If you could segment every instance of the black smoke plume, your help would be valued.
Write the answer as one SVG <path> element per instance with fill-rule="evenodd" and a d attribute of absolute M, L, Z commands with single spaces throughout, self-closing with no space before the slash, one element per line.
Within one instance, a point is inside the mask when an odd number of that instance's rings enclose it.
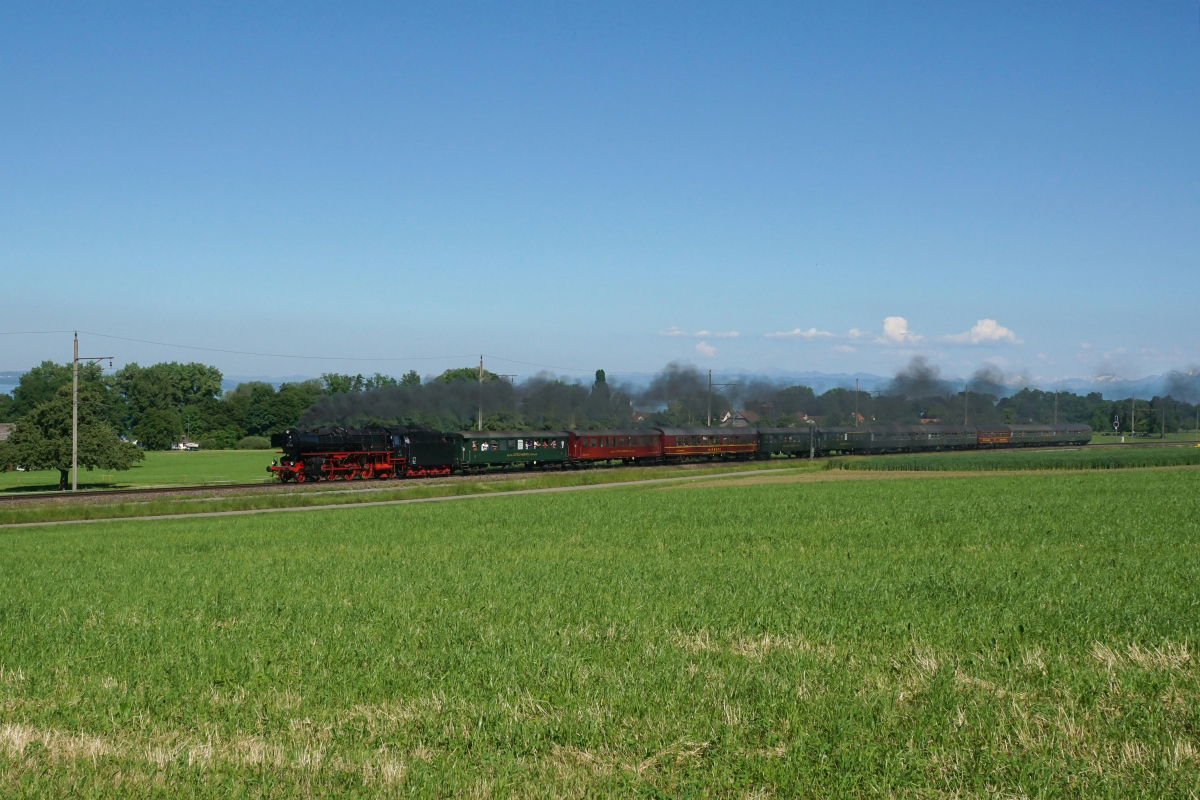
<path fill-rule="evenodd" d="M 924 356 L 915 356 L 904 369 L 897 373 L 885 392 L 887 395 L 913 399 L 948 395 L 954 393 L 955 387 L 950 383 L 940 379 L 940 370 L 937 366 L 929 364 Z"/>
<path fill-rule="evenodd" d="M 967 384 L 970 391 L 976 394 L 989 395 L 995 398 L 1000 398 L 1010 394 L 1009 389 L 1005 382 L 1005 376 L 1000 370 L 991 365 L 986 365 L 975 371 Z"/>
<path fill-rule="evenodd" d="M 1175 371 L 1168 372 L 1166 387 L 1166 394 L 1176 400 L 1188 403 L 1195 403 L 1200 402 L 1200 368 L 1192 367 L 1187 372 Z"/>

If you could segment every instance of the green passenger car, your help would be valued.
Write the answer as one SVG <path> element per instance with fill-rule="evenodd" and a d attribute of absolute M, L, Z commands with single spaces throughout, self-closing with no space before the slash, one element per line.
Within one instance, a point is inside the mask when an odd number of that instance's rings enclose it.
<path fill-rule="evenodd" d="M 515 464 L 522 464 L 528 467 L 565 464 L 567 460 L 569 433 L 565 431 L 473 431 L 461 433 L 460 465 L 463 471 L 480 471 L 495 467 L 506 468 Z"/>
<path fill-rule="evenodd" d="M 789 457 L 808 457 L 813 450 L 817 450 L 817 434 L 814 426 L 807 426 L 803 428 L 758 428 L 758 458 L 763 459 L 768 458 L 773 455 L 783 455 Z"/>
<path fill-rule="evenodd" d="M 818 451 L 822 453 L 850 453 L 871 452 L 870 431 L 864 427 L 827 427 L 818 429 Z"/>

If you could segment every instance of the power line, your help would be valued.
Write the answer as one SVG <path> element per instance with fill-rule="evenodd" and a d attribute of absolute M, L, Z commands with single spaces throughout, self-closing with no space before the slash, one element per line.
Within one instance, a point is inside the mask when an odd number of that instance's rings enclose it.
<path fill-rule="evenodd" d="M 594 370 L 588 369 L 562 366 L 548 365 L 507 358 L 488 354 L 484 354 L 486 358 L 501 361 L 546 369 L 580 372 L 594 372 Z M 606 374 L 617 375 L 657 375 L 657 372 L 623 372 L 606 370 Z"/>
<path fill-rule="evenodd" d="M 285 359 L 319 361 L 353 361 L 378 363 L 416 361 L 444 361 L 473 358 L 469 355 L 425 356 L 413 356 L 378 358 L 347 356 L 327 356 L 300 354 L 269 353 L 226 349 L 148 340 L 89 331 L 81 330 L 77 332 L 95 337 L 172 348 L 214 353 Z M 595 371 L 590 369 L 562 366 L 550 365 L 484 354 L 490 359 L 544 369 L 585 373 Z M 0 331 L 0 336 L 15 335 L 46 335 L 69 334 L 76 332 L 71 330 L 46 330 L 42 331 Z M 608 371 L 612 375 L 637 376 L 659 374 L 655 372 L 630 372 Z"/>
<path fill-rule="evenodd" d="M 275 358 L 306 360 L 386 362 L 426 360 L 454 360 L 472 356 L 427 356 L 423 357 L 413 356 L 382 358 L 304 355 L 256 352 L 224 349 L 147 340 L 82 330 L 77 331 L 94 337 L 173 348 L 216 353 Z M 65 331 L 16 331 L 0 332 L 0 335 L 34 335 L 69 334 L 74 332 L 66 329 Z"/>

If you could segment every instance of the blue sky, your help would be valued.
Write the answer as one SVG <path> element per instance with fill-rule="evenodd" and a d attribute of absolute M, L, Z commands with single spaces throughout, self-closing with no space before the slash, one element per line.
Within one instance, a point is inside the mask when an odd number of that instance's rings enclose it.
<path fill-rule="evenodd" d="M 526 375 L 547 366 L 568 377 L 655 371 L 673 359 L 713 369 L 892 373 L 919 353 L 953 376 L 987 365 L 1042 380 L 1110 373 L 1134 378 L 1199 365 L 1200 141 L 1200 6 L 1190 3 L 770 3 L 108 4 L 7 3 L 0 17 L 0 371 L 70 358 L 70 334 L 35 332 L 85 330 L 83 352 L 128 361 L 200 360 L 240 375 L 437 372 L 487 355 L 489 369 Z"/>

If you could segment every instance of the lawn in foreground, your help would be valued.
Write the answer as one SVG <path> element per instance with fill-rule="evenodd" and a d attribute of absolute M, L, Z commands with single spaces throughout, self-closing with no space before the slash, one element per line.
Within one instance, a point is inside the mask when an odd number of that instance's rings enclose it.
<path fill-rule="evenodd" d="M 629 488 L 596 493 L 212 520 L 105 524 L 0 534 L 0 636 L 0 794 L 128 796 L 156 794 L 311 796 L 352 792 L 439 795 L 711 794 L 741 796 L 871 794 L 1186 795 L 1200 790 L 1200 674 L 1195 646 L 1200 560 L 1194 472 L 1183 470 L 699 488 Z"/>

